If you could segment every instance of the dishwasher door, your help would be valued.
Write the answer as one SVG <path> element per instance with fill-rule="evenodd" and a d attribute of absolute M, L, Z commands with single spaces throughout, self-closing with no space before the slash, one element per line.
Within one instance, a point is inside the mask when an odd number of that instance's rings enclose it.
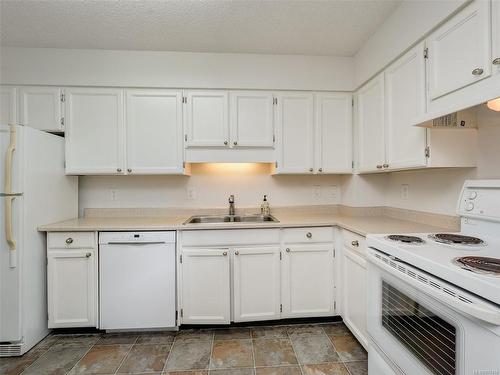
<path fill-rule="evenodd" d="M 176 309 L 175 259 L 175 232 L 106 232 L 99 235 L 100 320 L 99 329 L 114 330 L 137 329 L 154 329 L 176 327 L 175 313 Z"/>

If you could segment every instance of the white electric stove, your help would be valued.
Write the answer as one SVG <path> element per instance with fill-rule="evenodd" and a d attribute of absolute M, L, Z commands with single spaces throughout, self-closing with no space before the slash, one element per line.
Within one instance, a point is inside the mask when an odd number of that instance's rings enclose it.
<path fill-rule="evenodd" d="M 461 231 L 457 233 L 449 232 L 437 233 L 369 235 L 367 239 L 368 253 L 368 331 L 373 345 L 388 361 L 395 373 L 448 375 L 455 374 L 500 374 L 500 356 L 492 353 L 500 353 L 500 180 L 465 181 L 457 206 L 457 212 L 461 217 Z M 377 370 L 374 364 L 369 375 L 377 375 L 388 371 Z"/>

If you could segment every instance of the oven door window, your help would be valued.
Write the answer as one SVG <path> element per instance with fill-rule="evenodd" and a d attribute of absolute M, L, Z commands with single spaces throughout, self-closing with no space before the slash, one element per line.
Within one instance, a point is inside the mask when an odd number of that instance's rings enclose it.
<path fill-rule="evenodd" d="M 456 328 L 385 281 L 382 281 L 382 326 L 424 365 L 429 369 L 432 374 L 441 375 L 449 375 L 456 374 L 457 359 L 456 354 Z"/>

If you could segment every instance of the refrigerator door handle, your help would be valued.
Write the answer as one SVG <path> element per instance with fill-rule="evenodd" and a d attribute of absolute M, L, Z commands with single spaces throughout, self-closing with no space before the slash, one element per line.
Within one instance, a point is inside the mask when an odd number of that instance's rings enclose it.
<path fill-rule="evenodd" d="M 10 124 L 10 143 L 6 151 L 5 164 L 4 188 L 4 193 L 8 194 L 12 192 L 12 167 L 13 155 L 16 148 L 16 129 L 15 125 Z"/>
<path fill-rule="evenodd" d="M 12 210 L 12 203 L 16 196 L 9 196 L 5 198 L 5 228 L 6 240 L 9 247 L 9 264 L 10 268 L 15 268 L 17 265 L 16 242 L 13 235 Z"/>

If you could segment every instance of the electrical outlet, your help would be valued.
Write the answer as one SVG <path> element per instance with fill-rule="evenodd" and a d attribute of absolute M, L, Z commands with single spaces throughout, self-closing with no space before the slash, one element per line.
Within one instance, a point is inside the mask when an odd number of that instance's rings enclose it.
<path fill-rule="evenodd" d="M 407 184 L 402 184 L 401 187 L 401 197 L 403 200 L 407 200 L 409 197 L 409 185 Z"/>
<path fill-rule="evenodd" d="M 186 188 L 186 196 L 188 200 L 196 200 L 197 198 L 197 192 L 195 187 L 193 186 Z"/>
<path fill-rule="evenodd" d="M 109 190 L 110 196 L 110 200 L 112 201 L 116 201 L 118 197 L 118 190 L 116 189 L 111 189 Z"/>

